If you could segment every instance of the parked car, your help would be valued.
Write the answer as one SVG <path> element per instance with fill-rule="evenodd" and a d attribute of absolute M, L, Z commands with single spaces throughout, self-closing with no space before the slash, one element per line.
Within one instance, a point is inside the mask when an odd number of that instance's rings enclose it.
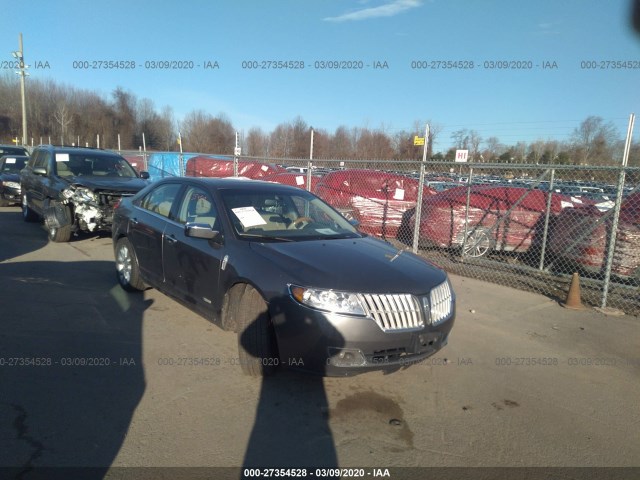
<path fill-rule="evenodd" d="M 467 238 L 465 243 L 465 223 L 467 219 L 467 187 L 459 187 L 447 190 L 426 198 L 422 207 L 419 234 L 419 243 L 424 246 L 434 246 L 446 248 L 460 248 L 464 245 L 464 255 L 472 257 L 482 257 L 495 250 L 525 252 L 542 237 L 543 225 L 547 207 L 548 193 L 538 190 L 531 190 L 527 188 L 486 185 L 472 185 L 470 190 L 467 231 Z M 564 208 L 582 204 L 582 200 L 558 194 L 553 194 L 549 213 L 555 217 Z M 414 213 L 408 220 L 408 231 L 413 232 L 415 221 Z"/>
<path fill-rule="evenodd" d="M 262 178 L 262 180 L 288 185 L 294 186 L 299 188 L 306 189 L 307 185 L 307 175 L 305 174 L 288 172 L 286 173 L 280 173 L 266 176 Z M 323 176 L 312 174 L 311 179 L 311 188 L 312 192 L 316 188 Z"/>
<path fill-rule="evenodd" d="M 559 265 L 577 266 L 586 271 L 595 274 L 602 274 L 606 266 L 606 255 L 613 224 L 613 209 L 604 212 L 596 205 L 586 205 L 579 208 L 567 209 L 560 214 L 556 227 L 550 233 L 549 250 L 560 259 Z M 612 272 L 619 277 L 630 278 L 640 281 L 640 191 L 626 197 L 621 204 L 615 247 L 612 262 Z"/>
<path fill-rule="evenodd" d="M 125 290 L 139 290 L 149 285 L 174 298 L 224 329 L 238 334 L 238 358 L 218 361 L 240 365 L 245 374 L 268 375 L 279 365 L 329 375 L 347 375 L 377 369 L 392 371 L 427 358 L 446 345 L 455 317 L 455 297 L 446 273 L 420 257 L 358 232 L 346 219 L 319 198 L 303 189 L 261 181 L 233 179 L 183 178 L 162 179 L 120 203 L 114 213 L 113 240 L 118 281 Z"/>
<path fill-rule="evenodd" d="M 20 203 L 21 193 L 19 172 L 24 168 L 29 156 L 19 155 L 5 155 L 0 158 L 0 207 L 5 207 L 13 203 Z"/>
<path fill-rule="evenodd" d="M 20 176 L 23 217 L 25 221 L 36 221 L 43 218 L 47 227 L 50 240 L 57 242 L 67 242 L 74 232 L 107 230 L 111 228 L 113 209 L 123 197 L 130 196 L 136 193 L 148 184 L 146 172 L 138 174 L 124 158 L 113 152 L 97 149 L 43 145 L 36 148 Z"/>
<path fill-rule="evenodd" d="M 0 156 L 10 155 L 15 156 L 29 156 L 28 151 L 24 147 L 9 145 L 0 144 Z"/>
<path fill-rule="evenodd" d="M 386 172 L 363 169 L 347 169 L 328 173 L 321 180 L 314 191 L 320 197 L 335 208 L 358 221 L 361 230 L 372 235 L 387 238 L 396 236 L 405 212 L 416 206 L 419 188 L 419 182 L 411 177 Z M 437 193 L 433 189 L 423 186 L 423 193 L 425 197 Z"/>
<path fill-rule="evenodd" d="M 234 161 L 232 157 L 226 158 L 217 158 L 210 156 L 200 155 L 188 159 L 186 163 L 186 175 L 194 177 L 230 177 L 234 175 Z M 248 161 L 249 160 L 239 160 L 237 174 L 240 176 L 255 179 L 279 173 L 285 173 L 285 169 L 274 164 Z"/>

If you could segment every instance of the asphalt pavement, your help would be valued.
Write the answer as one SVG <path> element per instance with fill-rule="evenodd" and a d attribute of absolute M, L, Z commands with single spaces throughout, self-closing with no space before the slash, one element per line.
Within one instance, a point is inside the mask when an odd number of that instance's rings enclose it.
<path fill-rule="evenodd" d="M 153 289 L 128 295 L 117 284 L 109 235 L 83 235 L 66 244 L 49 243 L 42 225 L 23 223 L 18 207 L 0 209 L 0 468 L 0 478 L 37 478 L 41 467 L 95 467 L 87 478 L 125 478 L 136 467 L 263 467 L 364 468 L 366 476 L 375 476 L 375 468 L 391 468 L 391 479 L 405 471 L 424 479 L 424 473 L 399 467 L 447 467 L 437 473 L 443 479 L 449 471 L 477 477 L 479 467 L 607 467 L 596 477 L 638 475 L 640 470 L 615 470 L 611 467 L 639 467 L 640 332 L 637 316 L 607 316 L 592 309 L 577 311 L 565 309 L 549 298 L 467 278 L 451 277 L 457 297 L 457 319 L 448 346 L 425 362 L 388 375 L 375 372 L 348 378 L 320 378 L 283 370 L 266 381 L 243 376 L 237 363 L 237 337 L 221 330 Z M 206 468 L 194 470 L 169 470 L 174 478 L 211 474 Z M 578 473 L 537 469 L 535 474 L 578 479 Z M 221 471 L 206 478 L 221 478 Z M 224 470 L 234 476 L 241 470 Z M 163 470 L 152 470 L 159 479 Z"/>

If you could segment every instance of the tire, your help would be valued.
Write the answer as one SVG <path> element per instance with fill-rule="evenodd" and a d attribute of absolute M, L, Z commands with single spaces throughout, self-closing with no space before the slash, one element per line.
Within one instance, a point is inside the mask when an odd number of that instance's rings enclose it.
<path fill-rule="evenodd" d="M 71 240 L 72 225 L 66 225 L 63 227 L 58 227 L 51 225 L 52 221 L 47 221 L 50 214 L 45 212 L 45 224 L 49 233 L 49 240 L 56 243 L 65 243 Z M 63 208 L 67 209 L 67 215 L 69 215 L 68 207 L 62 205 L 62 209 Z M 56 205 L 53 201 L 50 205 Z"/>
<path fill-rule="evenodd" d="M 38 215 L 28 206 L 28 202 L 26 193 L 22 193 L 22 199 L 21 203 L 23 219 L 26 222 L 35 222 L 39 220 Z"/>
<path fill-rule="evenodd" d="M 51 241 L 55 243 L 64 243 L 69 242 L 72 234 L 72 225 L 67 225 L 63 227 L 48 227 L 48 236 Z"/>
<path fill-rule="evenodd" d="M 493 239 L 490 235 L 488 230 L 481 228 L 477 228 L 468 233 L 462 254 L 465 257 L 478 258 L 486 256 L 494 249 L 494 243 Z"/>
<path fill-rule="evenodd" d="M 115 249 L 115 254 L 116 274 L 118 282 L 123 289 L 130 292 L 141 291 L 147 287 L 141 277 L 136 254 L 128 238 L 124 237 L 117 241 Z"/>
<path fill-rule="evenodd" d="M 275 371 L 279 361 L 273 326 L 270 320 L 266 303 L 259 293 L 252 286 L 247 286 L 237 311 L 238 331 L 238 344 L 239 362 L 243 373 L 250 376 L 259 377 L 272 375 Z"/>

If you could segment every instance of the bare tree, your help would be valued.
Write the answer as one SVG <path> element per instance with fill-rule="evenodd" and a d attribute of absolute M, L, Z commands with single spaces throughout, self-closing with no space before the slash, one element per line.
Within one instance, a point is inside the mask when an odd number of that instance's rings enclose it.
<path fill-rule="evenodd" d="M 574 146 L 576 156 L 580 164 L 589 164 L 594 162 L 598 164 L 609 163 L 612 159 L 615 144 L 618 139 L 618 132 L 612 122 L 605 123 L 601 117 L 595 116 L 590 116 L 583 121 L 574 131 L 571 138 Z"/>
<path fill-rule="evenodd" d="M 263 156 L 265 157 L 269 155 L 269 145 L 268 136 L 264 134 L 260 128 L 254 127 L 249 130 L 249 131 L 245 140 L 247 155 L 252 156 Z"/>
<path fill-rule="evenodd" d="M 468 145 L 470 152 L 470 157 L 472 161 L 477 161 L 479 153 L 479 148 L 482 141 L 482 138 L 476 130 L 470 130 L 468 137 Z"/>
<path fill-rule="evenodd" d="M 55 112 L 54 117 L 60 126 L 61 138 L 61 144 L 65 144 L 65 138 L 67 131 L 66 131 L 68 126 L 72 121 L 72 119 L 69 110 L 65 104 L 60 104 Z M 74 143 L 73 141 L 69 143 Z"/>

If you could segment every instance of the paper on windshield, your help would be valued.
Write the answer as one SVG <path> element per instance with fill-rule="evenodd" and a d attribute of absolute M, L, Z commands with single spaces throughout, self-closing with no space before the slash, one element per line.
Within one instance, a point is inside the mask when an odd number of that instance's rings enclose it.
<path fill-rule="evenodd" d="M 67 153 L 56 153 L 55 156 L 56 162 L 68 162 L 69 160 L 69 154 Z"/>
<path fill-rule="evenodd" d="M 16 159 L 14 158 L 6 158 L 5 161 L 6 164 L 14 164 L 16 163 Z"/>
<path fill-rule="evenodd" d="M 231 209 L 237 217 L 245 228 L 253 227 L 260 225 L 266 225 L 266 222 L 255 209 L 254 207 L 250 206 L 246 207 L 240 207 Z"/>

